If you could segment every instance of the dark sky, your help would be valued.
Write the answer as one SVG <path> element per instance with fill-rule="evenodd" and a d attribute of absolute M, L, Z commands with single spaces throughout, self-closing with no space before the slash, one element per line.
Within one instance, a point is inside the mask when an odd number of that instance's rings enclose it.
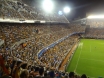
<path fill-rule="evenodd" d="M 68 19 L 72 19 L 80 17 L 81 18 L 82 18 L 86 17 L 86 13 L 93 12 L 95 12 L 102 13 L 104 9 L 103 10 L 104 6 L 104 0 L 52 0 L 55 4 L 55 11 L 57 12 L 59 10 L 63 10 L 64 5 L 65 6 L 69 6 L 71 8 L 71 12 L 69 14 L 65 14 L 65 15 Z M 40 8 L 41 8 L 41 4 L 43 0 L 23 0 L 24 2 L 32 6 L 34 6 Z"/>

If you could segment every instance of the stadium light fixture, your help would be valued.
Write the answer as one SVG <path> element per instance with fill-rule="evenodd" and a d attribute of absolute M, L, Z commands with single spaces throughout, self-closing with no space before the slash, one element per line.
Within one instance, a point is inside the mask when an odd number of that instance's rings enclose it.
<path fill-rule="evenodd" d="M 58 12 L 59 15 L 63 15 L 63 12 L 61 11 Z"/>
<path fill-rule="evenodd" d="M 53 8 L 54 8 L 54 4 L 53 4 L 52 0 L 44 0 L 42 5 L 44 6 L 42 6 L 45 11 L 49 13 L 52 12 Z"/>
<path fill-rule="evenodd" d="M 96 19 L 104 18 L 104 15 L 93 15 L 86 17 L 89 19 L 98 18 Z"/>
<path fill-rule="evenodd" d="M 71 9 L 69 7 L 65 7 L 63 11 L 65 12 L 63 13 L 69 13 Z"/>

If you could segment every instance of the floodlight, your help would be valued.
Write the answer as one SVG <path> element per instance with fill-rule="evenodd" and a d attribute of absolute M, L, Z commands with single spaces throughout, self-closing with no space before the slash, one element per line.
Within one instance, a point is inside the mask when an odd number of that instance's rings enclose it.
<path fill-rule="evenodd" d="M 97 18 L 104 18 L 104 15 L 92 15 L 90 16 L 86 17 L 90 19 Z"/>
<path fill-rule="evenodd" d="M 62 11 L 59 11 L 58 14 L 61 15 L 63 14 Z"/>
<path fill-rule="evenodd" d="M 65 13 L 69 13 L 70 12 L 70 8 L 69 7 L 65 7 L 64 10 Z"/>
<path fill-rule="evenodd" d="M 44 0 L 43 3 L 43 9 L 47 12 L 52 12 L 54 6 L 52 0 Z"/>

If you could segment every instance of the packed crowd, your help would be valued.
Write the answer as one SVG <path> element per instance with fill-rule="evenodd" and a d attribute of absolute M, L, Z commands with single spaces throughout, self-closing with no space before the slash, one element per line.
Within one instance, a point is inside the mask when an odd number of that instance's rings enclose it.
<path fill-rule="evenodd" d="M 86 26 L 81 26 L 81 24 L 69 24 L 70 27 L 71 25 L 71 31 L 74 32 L 79 32 L 82 31 L 80 32 L 85 33 Z"/>
<path fill-rule="evenodd" d="M 75 26 L 67 28 L 69 26 L 66 26 L 66 28 L 62 25 L 50 25 L 42 24 L 44 25 L 34 24 L 27 24 L 29 25 L 23 24 L 1 24 L 0 29 L 0 34 L 1 32 L 0 37 L 0 38 L 5 40 L 7 47 L 9 46 L 9 48 L 12 44 L 12 43 L 20 41 L 21 39 L 32 38 L 32 37 L 36 37 L 40 39 L 42 38 L 42 39 L 46 37 L 48 39 L 48 40 L 44 40 L 49 42 L 50 42 L 52 41 L 47 41 L 50 39 L 48 38 L 52 38 L 53 41 L 57 40 L 69 34 L 70 33 L 75 32 L 73 31 L 80 32 L 80 30 L 82 31 L 86 30 L 82 27 L 83 28 L 79 27 L 76 29 L 73 27 Z"/>
<path fill-rule="evenodd" d="M 76 40 L 77 36 L 73 36 L 71 38 L 66 39 L 66 40 L 60 43 L 53 48 L 48 50 L 40 59 L 41 62 L 43 62 L 41 64 L 38 64 L 38 61 L 37 60 L 34 60 L 35 61 L 33 65 L 30 64 L 30 61 L 28 60 L 28 63 L 25 62 L 22 62 L 22 60 L 18 60 L 17 58 L 9 56 L 7 52 L 3 54 L 2 55 L 0 59 L 1 60 L 0 63 L 1 65 L 0 66 L 1 66 L 1 72 L 0 72 L 0 75 L 2 76 L 1 78 L 4 78 L 7 77 L 7 78 L 80 78 L 80 76 L 79 75 L 75 75 L 74 72 L 70 72 L 71 73 L 63 72 L 63 71 L 58 71 L 58 69 L 56 69 L 55 67 L 58 67 L 62 60 L 63 59 L 65 58 L 65 56 L 66 56 L 69 50 L 68 49 L 70 49 L 72 47 L 72 45 L 74 45 L 74 44 L 76 41 L 75 41 Z M 87 78 L 85 74 L 84 77 L 82 77 L 83 75 L 81 76 L 81 78 Z M 5 63 L 5 67 L 2 67 L 2 66 L 4 66 L 4 63 Z M 46 63 L 49 64 L 49 66 L 48 65 L 45 65 Z M 47 61 L 47 59 L 50 59 Z M 4 57 L 3 59 L 2 56 Z M 54 62 L 53 60 L 55 60 Z M 50 62 L 51 64 L 49 64 Z M 47 56 L 47 55 L 49 55 Z M 4 60 L 6 60 L 4 61 Z M 50 66 L 50 65 L 52 65 Z M 66 51 L 65 51 L 66 50 Z M 27 54 L 28 55 L 28 54 Z M 50 57 L 51 57 L 51 58 Z M 18 60 L 18 61 L 17 61 Z M 53 65 L 53 66 L 52 66 Z M 51 68 L 50 68 L 51 67 Z"/>
<path fill-rule="evenodd" d="M 104 20 L 100 19 L 87 19 L 87 21 L 86 25 L 88 25 L 92 28 L 104 28 Z"/>
<path fill-rule="evenodd" d="M 42 63 L 42 66 L 44 63 L 45 66 L 54 67 L 56 69 L 60 68 L 59 67 L 59 66 L 63 60 L 69 52 L 70 50 L 73 46 L 73 44 L 74 46 L 76 41 L 77 43 L 77 40 L 78 36 L 71 36 L 71 37 L 63 41 L 52 48 L 48 49 L 40 58 L 40 59 Z"/>
<path fill-rule="evenodd" d="M 40 66 L 42 65 L 38 66 L 34 65 L 35 66 L 29 65 L 28 64 L 24 62 L 18 61 L 15 59 L 14 61 L 14 59 L 9 57 L 9 59 L 6 54 L 2 54 L 2 56 L 0 53 L 0 78 L 86 78 L 88 77 L 84 74 L 81 76 L 78 75 L 73 72 L 68 73 L 66 72 L 59 71 L 55 69 L 51 68 L 51 69 L 48 67 Z"/>
<path fill-rule="evenodd" d="M 10 25 L 10 26 L 6 24 L 7 25 L 2 24 L 4 25 L 0 26 L 1 27 L 1 31 L 0 38 L 4 40 L 5 42 L 5 44 L 3 45 L 6 51 L 10 52 L 10 55 L 11 53 L 10 51 L 12 50 L 12 55 L 16 57 L 22 57 L 21 59 L 26 61 L 27 59 L 34 60 L 34 56 L 36 60 L 36 58 L 37 54 L 40 50 L 54 42 L 63 37 L 67 36 L 68 34 L 73 32 L 74 31 L 78 32 L 82 29 L 79 30 L 80 29 L 73 29 L 72 31 L 73 26 L 72 29 L 70 26 L 68 30 L 67 25 L 65 29 L 64 27 L 66 26 L 63 27 L 63 25 L 48 26 L 42 25 L 38 26 L 40 25 L 35 26 L 37 25 L 22 26 L 25 24 L 16 24 L 16 26 L 14 26 L 15 24 Z M 11 46 L 16 45 L 13 47 Z M 82 27 L 83 31 L 84 29 Z M 26 56 L 27 55 L 29 56 Z"/>
<path fill-rule="evenodd" d="M 25 75 L 26 73 L 27 72 L 22 69 L 21 71 L 21 67 L 22 68 L 20 65 L 22 64 L 20 62 L 24 63 L 25 61 L 25 65 L 31 67 L 28 67 L 29 75 L 29 77 L 32 71 L 32 77 L 33 76 L 37 76 L 37 69 L 38 66 L 38 77 L 39 75 L 39 70 L 43 71 L 43 66 L 44 68 L 44 77 L 47 74 L 47 76 L 51 77 L 49 73 L 50 72 L 52 71 L 52 73 L 54 68 L 54 78 L 58 73 L 58 76 L 60 72 L 58 70 L 60 64 L 67 54 L 69 50 L 73 46 L 76 41 L 75 40 L 76 36 L 73 36 L 63 41 L 52 48 L 51 48 L 44 53 L 41 58 L 38 59 L 38 52 L 47 46 L 60 39 L 74 32 L 84 32 L 85 28 L 85 27 L 66 25 L 68 24 L 63 25 L 57 24 L 56 25 L 52 24 L 53 25 L 49 24 L 10 24 L 2 23 L 0 26 L 0 39 L 3 40 L 4 40 L 4 43 L 1 47 L 0 45 L 0 54 L 4 56 L 6 61 L 7 66 L 5 68 L 4 66 L 2 60 L 0 64 L 2 72 L 0 72 L 0 75 L 4 75 L 4 72 L 5 70 L 7 74 L 8 72 L 6 71 L 11 70 L 12 70 L 10 76 L 12 76 L 12 78 L 15 78 L 14 75 L 17 75 L 13 73 L 17 73 L 16 71 L 17 71 L 22 74 L 22 70 L 24 71 Z M 65 73 L 64 74 L 65 77 L 67 73 L 63 72 L 61 72 L 61 74 Z M 15 64 L 14 65 L 12 69 L 12 67 L 12 63 Z M 48 68 L 47 72 L 48 70 L 49 72 L 47 73 L 46 70 Z M 11 47 L 14 45 L 15 45 L 15 47 Z M 36 70 L 36 71 L 34 71 L 32 70 Z M 21 75 L 19 74 L 19 75 L 20 77 Z M 12 62 L 10 63 L 9 63 L 8 62 Z M 26 67 L 24 68 L 27 69 Z M 19 61 L 19 65 L 18 63 Z M 47 60 L 48 59 L 50 60 Z M 42 75 L 43 77 L 43 74 Z"/>
<path fill-rule="evenodd" d="M 53 14 L 47 14 L 41 10 L 36 8 L 33 8 L 23 3 L 24 2 L 13 0 L 15 1 L 11 0 L 0 0 L 0 9 L 1 7 L 0 13 L 0 17 L 4 19 L 8 19 L 23 20 L 42 20 L 47 21 L 60 22 L 67 23 L 68 22 L 64 16 L 63 15 L 59 15 L 55 13 Z"/>
<path fill-rule="evenodd" d="M 93 38 L 100 39 L 104 39 L 104 30 L 103 32 L 104 28 L 87 28 L 86 30 L 86 34 L 84 36 L 87 38 Z"/>
<path fill-rule="evenodd" d="M 85 28 L 79 25 L 69 24 L 71 25 L 65 24 L 21 24 L 15 24 L 1 23 L 0 26 L 0 69 L 0 78 L 42 78 L 80 78 L 81 77 L 80 76 L 74 74 L 74 72 L 67 73 L 63 71 L 59 71 L 58 68 L 59 68 L 61 63 L 72 47 L 76 42 L 76 39 L 78 39 L 78 35 L 76 36 L 72 36 L 54 46 L 55 47 L 48 49 L 39 59 L 38 57 L 38 53 L 44 48 L 48 46 L 58 40 L 72 33 L 77 32 L 83 32 L 84 34 L 86 26 Z M 57 22 L 66 23 L 68 22 L 66 18 L 62 15 L 59 15 L 55 13 L 53 14 L 47 14 L 41 10 L 36 8 L 33 8 L 27 5 L 20 1 L 12 0 L 0 0 L 0 17 L 4 19 L 26 20 L 40 20 Z M 81 78 L 87 78 L 85 74 L 83 76 L 82 74 Z M 2 45 L 1 42 L 1 41 L 3 41 Z"/>

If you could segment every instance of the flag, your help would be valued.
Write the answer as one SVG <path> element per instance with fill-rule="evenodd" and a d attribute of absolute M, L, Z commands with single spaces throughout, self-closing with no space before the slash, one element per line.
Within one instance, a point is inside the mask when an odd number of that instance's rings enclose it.
<path fill-rule="evenodd" d="M 7 75 L 9 75 L 9 71 L 6 69 L 3 57 L 0 55 L 0 65 L 3 70 L 3 72 Z"/>

